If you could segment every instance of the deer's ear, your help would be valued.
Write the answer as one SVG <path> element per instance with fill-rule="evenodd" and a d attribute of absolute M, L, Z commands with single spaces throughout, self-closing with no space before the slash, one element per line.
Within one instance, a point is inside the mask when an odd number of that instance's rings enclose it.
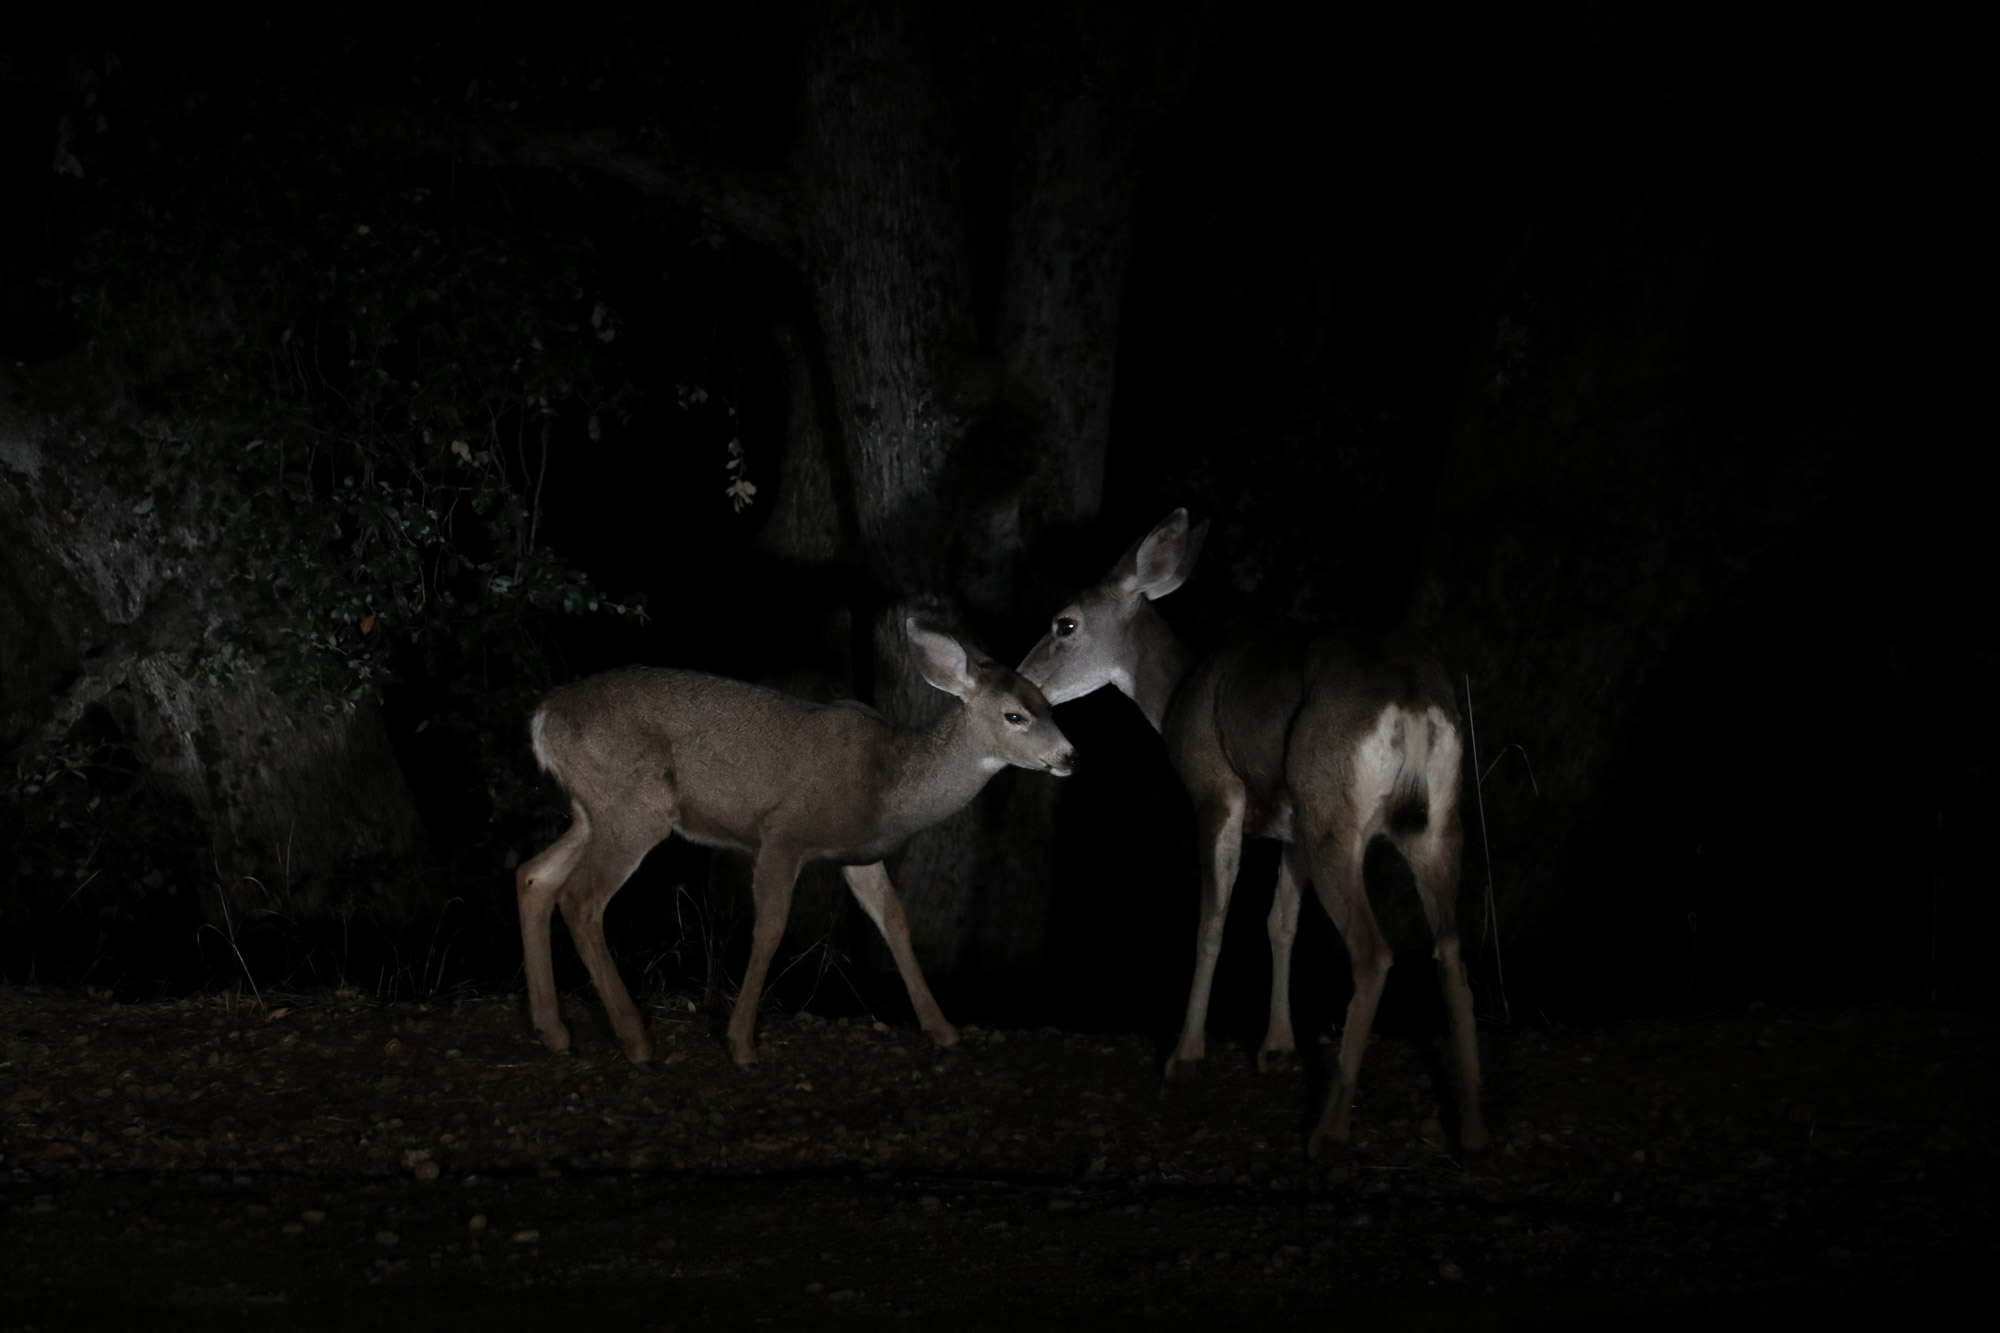
<path fill-rule="evenodd" d="M 929 684 L 960 699 L 968 698 L 977 686 L 977 680 L 967 653 L 963 646 L 951 636 L 923 628 L 914 616 L 906 619 L 906 631 L 918 651 L 919 669 Z"/>
<path fill-rule="evenodd" d="M 1180 586 L 1190 575 L 1210 530 L 1210 520 L 1204 520 L 1193 528 L 1185 542 L 1182 555 L 1176 570 L 1174 588 Z M 1152 596 L 1165 595 L 1161 592 Z"/>
<path fill-rule="evenodd" d="M 1206 522 L 1191 537 L 1186 508 L 1179 508 L 1168 515 L 1128 553 L 1117 568 L 1116 577 L 1120 592 L 1127 596 L 1142 594 L 1149 599 L 1157 599 L 1177 590 L 1192 565 L 1207 530 Z"/>

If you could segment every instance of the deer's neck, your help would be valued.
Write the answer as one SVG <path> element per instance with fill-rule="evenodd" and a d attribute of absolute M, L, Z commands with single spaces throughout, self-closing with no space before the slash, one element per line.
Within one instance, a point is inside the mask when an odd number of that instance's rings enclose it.
<path fill-rule="evenodd" d="M 1141 610 L 1134 627 L 1138 650 L 1127 690 L 1156 731 L 1163 731 L 1166 718 L 1179 687 L 1194 666 L 1196 656 L 1173 632 L 1164 619 L 1148 605 Z"/>
<path fill-rule="evenodd" d="M 885 818 L 899 830 L 915 831 L 940 821 L 970 802 L 1004 763 L 988 756 L 973 740 L 963 705 L 954 705 L 926 729 L 901 733 L 896 742 L 895 769 L 897 775 Z"/>

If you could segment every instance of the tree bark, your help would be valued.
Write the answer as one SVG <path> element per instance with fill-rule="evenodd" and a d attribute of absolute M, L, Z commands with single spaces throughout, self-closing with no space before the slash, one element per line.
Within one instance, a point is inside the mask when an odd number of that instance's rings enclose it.
<path fill-rule="evenodd" d="M 1038 531 L 1090 521 L 1102 496 L 1118 324 L 1129 257 L 1139 138 L 1166 90 L 1148 53 L 1156 34 L 1135 18 L 1120 19 L 1114 41 L 1074 30 L 1071 15 L 1043 15 L 1018 38 L 1032 48 L 1008 130 L 1004 222 L 990 235 L 975 225 L 972 149 L 970 120 L 995 111 L 948 94 L 941 34 L 908 6 L 844 5 L 829 13 L 811 41 L 790 175 L 809 337 L 787 328 L 779 336 L 790 360 L 791 425 L 766 549 L 806 566 L 845 561 L 862 572 L 862 603 L 849 609 L 864 674 L 852 687 L 905 725 L 922 725 L 948 704 L 915 672 L 902 627 L 909 614 L 1005 634 L 1044 610 L 1025 557 Z M 933 972 L 1021 973 L 1039 964 L 1048 931 L 1054 782 L 1002 773 L 975 804 L 915 839 L 893 865 L 919 955 Z M 990 314 L 979 316 L 981 266 L 998 274 Z M 987 643 L 1002 658 L 1018 645 Z"/>
<path fill-rule="evenodd" d="M 1613 198 L 1602 206 L 1623 214 L 1572 233 L 1576 220 L 1524 233 L 1513 264 L 1499 279 L 1445 466 L 1412 621 L 1455 673 L 1477 733 L 1483 788 L 1465 793 L 1471 819 L 1465 868 L 1467 939 L 1483 934 L 1489 847 L 1500 928 L 1509 943 L 1532 940 L 1571 892 L 1617 892 L 1616 882 L 1581 883 L 1577 851 L 1613 777 L 1632 721 L 1673 644 L 1716 608 L 1759 553 L 1805 520 L 1851 422 L 1752 437 L 1711 411 L 1700 358 L 1712 330 L 1715 270 L 1726 232 L 1727 191 L 1713 183 L 1664 203 L 1655 196 Z"/>
<path fill-rule="evenodd" d="M 90 721 L 133 753 L 156 795 L 188 817 L 182 867 L 200 886 L 204 910 L 218 926 L 267 911 L 301 920 L 364 913 L 394 925 L 430 905 L 419 887 L 425 844 L 409 791 L 373 708 L 305 716 L 276 697 L 257 662 L 237 657 L 228 683 L 216 684 L 202 662 L 225 649 L 225 632 L 246 614 L 188 471 L 179 465 L 187 433 L 202 427 L 159 419 L 125 402 L 115 372 L 76 359 L 32 372 L 0 370 L 0 544 L 10 621 L 34 633 L 0 643 L 0 743 L 17 763 L 41 756 Z"/>

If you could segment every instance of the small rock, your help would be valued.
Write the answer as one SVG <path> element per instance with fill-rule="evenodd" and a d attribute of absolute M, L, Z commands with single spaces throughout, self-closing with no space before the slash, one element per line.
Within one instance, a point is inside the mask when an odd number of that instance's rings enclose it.
<path fill-rule="evenodd" d="M 325 1210 L 314 1208 L 305 1210 L 301 1214 L 301 1219 L 305 1224 L 316 1225 L 325 1221 L 327 1215 Z"/>
<path fill-rule="evenodd" d="M 518 1244 L 534 1244 L 539 1242 L 540 1234 L 537 1229 L 523 1229 L 514 1233 L 513 1241 Z"/>
<path fill-rule="evenodd" d="M 920 1197 L 917 1204 L 927 1213 L 937 1213 L 942 1207 L 942 1200 L 933 1194 Z"/>
<path fill-rule="evenodd" d="M 440 1174 L 440 1168 L 438 1162 L 427 1160 L 418 1163 L 413 1169 L 413 1174 L 417 1180 L 427 1182 L 436 1181 Z"/>
<path fill-rule="evenodd" d="M 1440 1277 L 1447 1281 L 1457 1281 L 1462 1279 L 1464 1275 L 1461 1267 L 1455 1263 L 1447 1261 L 1440 1264 L 1438 1271 Z"/>
<path fill-rule="evenodd" d="M 485 1214 L 481 1213 L 472 1216 L 467 1223 L 467 1229 L 475 1232 L 484 1230 L 488 1224 L 488 1220 Z"/>
<path fill-rule="evenodd" d="M 378 1245 L 387 1246 L 393 1246 L 400 1243 L 400 1237 L 398 1233 L 392 1230 L 384 1229 L 375 1233 L 375 1241 Z"/>
<path fill-rule="evenodd" d="M 404 1050 L 404 1044 L 397 1038 L 390 1038 L 383 1046 L 383 1055 L 393 1057 L 400 1056 Z"/>

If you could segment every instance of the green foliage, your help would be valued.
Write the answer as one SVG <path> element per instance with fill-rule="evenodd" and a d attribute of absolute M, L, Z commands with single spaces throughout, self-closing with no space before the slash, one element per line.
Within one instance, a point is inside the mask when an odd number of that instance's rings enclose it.
<path fill-rule="evenodd" d="M 397 36 L 390 46 L 411 67 L 371 91 L 341 43 L 292 43 L 265 32 L 262 58 L 246 61 L 204 41 L 129 65 L 80 53 L 58 197 L 44 222 L 65 327 L 51 345 L 84 350 L 108 424 L 139 436 L 125 506 L 188 555 L 187 598 L 143 645 L 224 686 L 253 672 L 305 711 L 383 707 L 438 849 L 482 893 L 501 881 L 490 872 L 561 821 L 526 753 L 524 718 L 564 665 L 565 641 L 599 653 L 608 637 L 558 622 L 578 616 L 635 628 L 647 619 L 643 595 L 608 596 L 548 541 L 547 504 L 577 475 L 604 476 L 604 461 L 577 458 L 628 429 L 636 403 L 633 367 L 686 383 L 664 443 L 716 450 L 713 507 L 741 512 L 755 494 L 727 391 L 710 401 L 695 379 L 734 385 L 735 361 L 713 355 L 728 249 L 711 222 L 691 247 L 622 189 L 558 170 L 469 167 L 457 147 L 427 137 L 454 123 L 429 86 L 479 87 L 478 52 Z M 0 794 L 0 900 L 40 921 L 72 919 L 97 894 L 128 929 L 166 902 L 191 905 L 210 872 L 148 777 L 142 741 L 101 708 L 70 732 L 70 750 L 30 761 Z M 673 293 L 635 349 L 611 292 L 652 310 L 651 292 Z M 557 90 L 596 86 L 567 64 L 551 72 Z M 355 106 L 395 107 L 415 114 L 359 123 Z M 657 467 L 646 485 L 693 474 Z"/>
<path fill-rule="evenodd" d="M 129 928 L 134 921 L 170 917 L 193 923 L 199 907 L 187 890 L 186 869 L 160 853 L 176 845 L 174 831 L 186 829 L 143 782 L 129 752 L 95 737 L 74 740 L 7 774 L 0 796 L 0 878 L 10 889 L 0 896 L 0 931 L 11 933 L 39 923 L 46 934 L 85 935 Z"/>
<path fill-rule="evenodd" d="M 152 367 L 170 419 L 192 422 L 189 489 L 227 553 L 247 614 L 203 664 L 220 678 L 247 652 L 262 660 L 277 688 L 298 705 L 352 707 L 407 683 L 442 682 L 449 700 L 433 720 L 462 731 L 486 760 L 513 761 L 526 699 L 547 686 L 545 616 L 602 612 L 644 619 L 642 598 L 615 604 L 539 537 L 551 452 L 586 447 L 626 419 L 635 396 L 617 359 L 618 313 L 594 292 L 592 243 L 574 228 L 575 198 L 556 200 L 571 225 L 538 226 L 537 181 L 517 182 L 501 209 L 436 190 L 422 170 L 355 159 L 330 148 L 301 163 L 268 150 L 210 165 L 187 182 L 132 181 L 121 204 L 150 225 L 102 227 L 83 246 L 76 303 L 102 339 L 134 356 L 162 344 L 161 329 L 192 324 L 173 303 L 188 287 L 235 293 L 231 324 L 190 349 L 206 373 L 162 376 Z M 506 805 L 530 798 L 529 783 L 495 789 Z"/>
<path fill-rule="evenodd" d="M 583 576 L 537 540 L 549 451 L 579 433 L 592 440 L 630 404 L 630 388 L 606 382 L 600 350 L 616 336 L 617 314 L 585 293 L 588 244 L 543 236 L 530 245 L 455 218 L 425 187 L 381 192 L 363 223 L 349 209 L 316 211 L 256 228 L 260 252 L 246 256 L 263 279 L 271 338 L 248 351 L 266 366 L 262 419 L 236 459 L 238 509 L 221 518 L 245 553 L 242 578 L 262 586 L 263 613 L 252 626 L 286 688 L 299 696 L 376 697 L 396 678 L 399 649 L 413 649 L 433 671 L 443 657 L 527 654 L 527 623 L 537 611 L 598 611 L 608 604 Z"/>

